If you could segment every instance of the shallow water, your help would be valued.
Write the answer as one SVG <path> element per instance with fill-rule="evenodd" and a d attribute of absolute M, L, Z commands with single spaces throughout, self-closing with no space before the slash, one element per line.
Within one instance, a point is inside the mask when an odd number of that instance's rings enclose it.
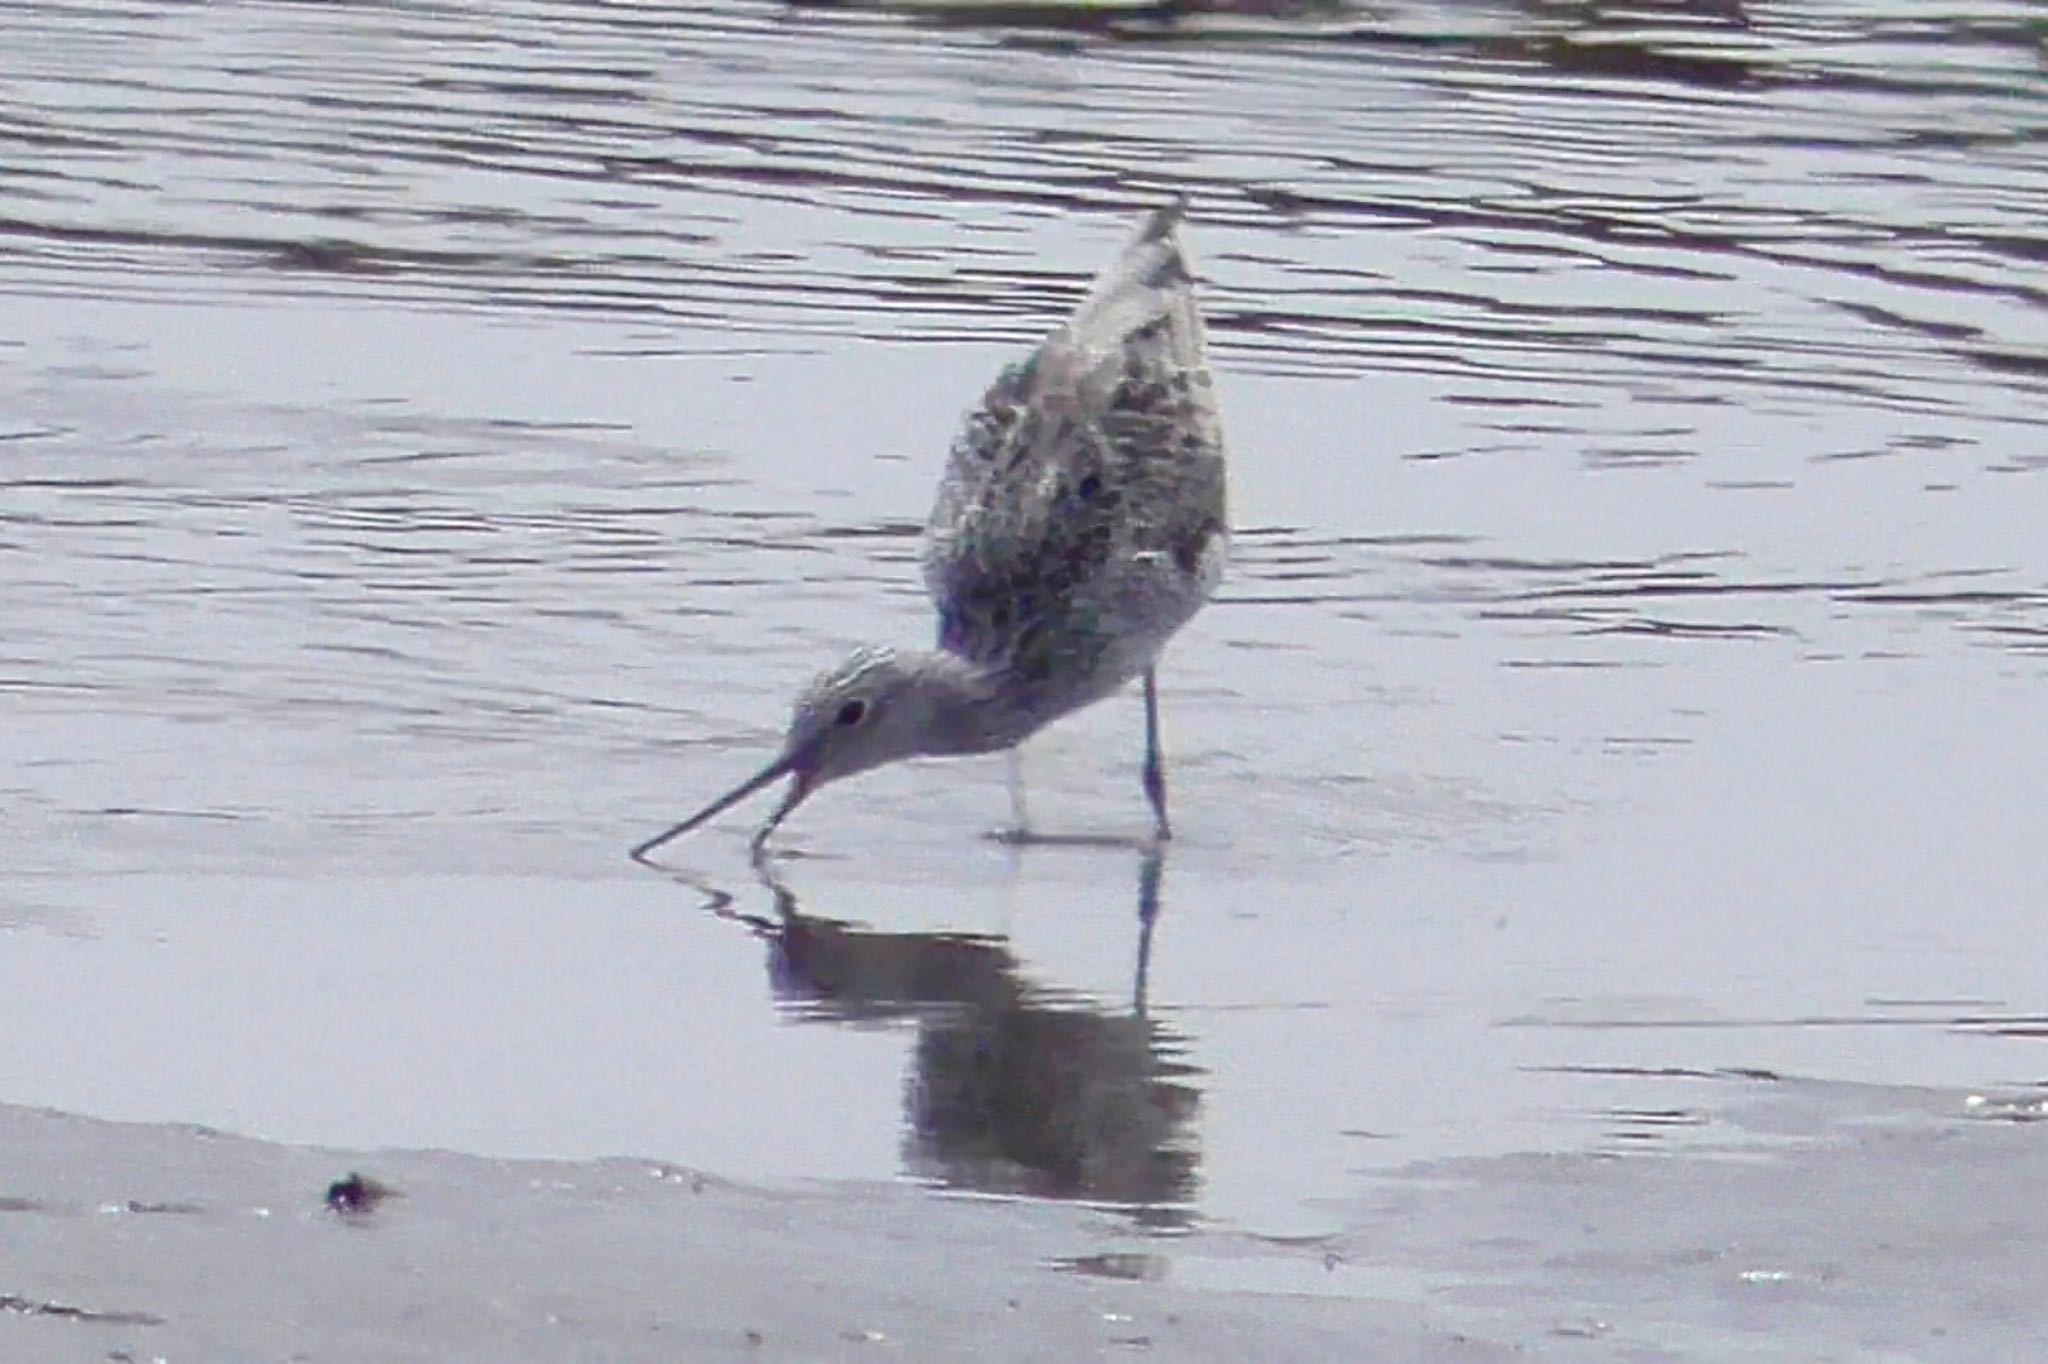
<path fill-rule="evenodd" d="M 2036 6 L 1794 5 L 1419 5 L 1293 17 L 1073 22 L 1026 9 L 504 4 L 489 6 L 14 6 L 0 85 L 0 942 L 0 1101 L 209 1124 L 289 1140 L 668 1158 L 747 1178 L 896 1177 L 1130 1205 L 1157 1226 L 1202 1219 L 1307 1234 L 1365 1173 L 1424 1158 L 1524 1150 L 1671 1151 L 1714 1131 L 1731 1092 L 1778 1074 L 1959 1087 L 2041 1075 L 2042 687 L 2048 672 L 2048 317 L 2043 26 Z M 673 879 L 627 865 L 623 850 L 752 769 L 801 683 L 853 642 L 926 636 L 915 540 L 952 424 L 996 368 L 1050 323 L 1164 185 L 1188 190 L 1232 449 L 1237 556 L 1223 597 L 1175 643 L 1162 673 L 1179 839 L 1156 868 L 1126 849 L 1001 847 L 979 837 L 1007 814 L 999 760 L 918 765 L 822 795 L 793 823 L 779 888 L 747 871 L 742 817 L 672 848 Z M 1029 749 L 1034 813 L 1053 829 L 1141 832 L 1137 714 L 1125 699 L 1056 726 Z"/>

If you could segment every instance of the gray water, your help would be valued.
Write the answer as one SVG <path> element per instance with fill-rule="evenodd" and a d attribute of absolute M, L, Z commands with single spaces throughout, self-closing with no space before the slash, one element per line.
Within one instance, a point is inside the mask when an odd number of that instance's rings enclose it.
<path fill-rule="evenodd" d="M 2048 12 L 2033 4 L 1430 4 L 1189 18 L 960 6 L 26 3 L 0 24 L 0 1100 L 314 1142 L 674 1159 L 745 1179 L 898 1178 L 1129 1206 L 1142 1222 L 1310 1234 L 1372 1173 L 1443 1156 L 1521 1151 L 1683 1152 L 1773 1075 L 1986 1089 L 2043 1079 L 2048 649 Z M 1161 669 L 1178 838 L 1159 865 L 1119 848 L 1004 848 L 981 836 L 1008 817 L 1000 760 L 918 764 L 826 792 L 793 822 L 777 887 L 748 871 L 743 814 L 667 850 L 673 877 L 630 866 L 623 851 L 747 773 L 771 751 L 795 689 L 854 642 L 927 638 L 916 538 L 954 422 L 995 371 L 1060 315 L 1145 205 L 1185 189 L 1233 455 L 1233 576 Z M 1034 816 L 1054 830 L 1141 834 L 1137 703 L 1121 698 L 1051 729 L 1028 750 Z"/>

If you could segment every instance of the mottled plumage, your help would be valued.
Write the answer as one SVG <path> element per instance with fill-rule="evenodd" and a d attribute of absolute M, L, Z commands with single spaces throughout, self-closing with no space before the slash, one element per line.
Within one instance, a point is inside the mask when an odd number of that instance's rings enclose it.
<path fill-rule="evenodd" d="M 1156 211 L 1070 319 L 991 387 L 954 444 L 927 534 L 925 574 L 939 617 L 939 648 L 1007 672 L 1031 708 L 1056 714 L 1107 695 L 1144 670 L 1166 639 L 1197 611 L 1214 584 L 1224 543 L 1225 479 L 1221 433 L 1188 264 L 1174 232 L 1179 205 Z"/>
<path fill-rule="evenodd" d="M 990 387 L 954 442 L 927 530 L 923 570 L 938 616 L 936 651 L 863 650 L 815 681 L 798 700 L 781 755 L 752 780 L 635 851 L 637 858 L 784 774 L 794 777 L 789 794 L 756 836 L 755 846 L 818 785 L 900 757 L 1010 749 L 1045 723 L 1145 678 L 1147 729 L 1146 787 L 1162 838 L 1167 831 L 1152 668 L 1161 647 L 1202 606 L 1220 576 L 1227 541 L 1223 443 L 1189 263 L 1176 234 L 1184 206 L 1178 202 L 1154 211 L 1066 321 Z"/>

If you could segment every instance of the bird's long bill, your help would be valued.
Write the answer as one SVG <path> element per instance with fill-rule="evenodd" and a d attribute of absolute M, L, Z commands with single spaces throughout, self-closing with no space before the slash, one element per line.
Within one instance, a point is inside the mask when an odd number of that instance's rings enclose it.
<path fill-rule="evenodd" d="M 761 825 L 751 840 L 750 846 L 757 858 L 762 854 L 767 838 L 779 824 L 805 800 L 816 786 L 810 771 L 799 767 L 784 798 L 767 820 Z"/>
<path fill-rule="evenodd" d="M 784 753 L 746 781 L 718 798 L 688 818 L 634 848 L 630 854 L 632 860 L 643 861 L 647 854 L 671 840 L 697 828 L 784 775 L 795 774 L 789 794 L 755 837 L 754 844 L 757 850 L 769 831 L 792 811 L 809 793 L 812 784 L 807 773 L 800 767 L 797 754 Z"/>

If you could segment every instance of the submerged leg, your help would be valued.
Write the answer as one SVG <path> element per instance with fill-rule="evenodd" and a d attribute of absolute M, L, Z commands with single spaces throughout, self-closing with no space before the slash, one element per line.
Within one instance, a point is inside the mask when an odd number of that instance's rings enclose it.
<path fill-rule="evenodd" d="M 1011 835 L 1021 840 L 1028 835 L 1030 829 L 1026 799 L 1021 746 L 1014 746 L 1006 750 L 1006 770 L 1012 817 Z"/>
<path fill-rule="evenodd" d="M 1159 739 L 1157 688 L 1154 670 L 1148 667 L 1143 674 L 1143 683 L 1146 727 L 1146 750 L 1143 772 L 1144 789 L 1155 815 L 1155 837 L 1162 841 L 1171 838 L 1171 832 L 1167 815 L 1165 785 Z"/>

